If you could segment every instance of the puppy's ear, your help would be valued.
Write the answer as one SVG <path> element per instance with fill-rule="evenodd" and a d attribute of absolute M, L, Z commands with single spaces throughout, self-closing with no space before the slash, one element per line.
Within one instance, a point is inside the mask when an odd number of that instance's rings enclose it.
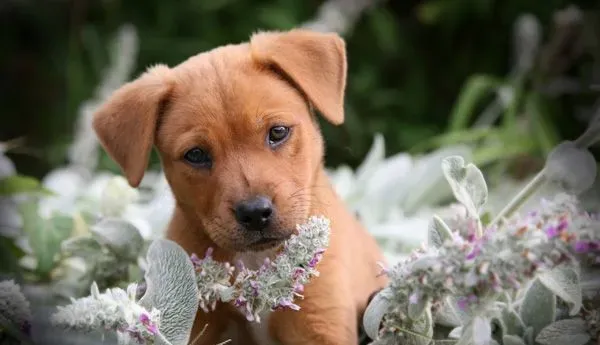
<path fill-rule="evenodd" d="M 332 33 L 322 33 L 299 29 L 286 32 L 261 32 L 253 34 L 250 40 L 250 45 L 253 58 L 257 62 L 274 67 L 292 80 L 329 122 L 338 125 L 344 122 L 344 97 L 346 82 L 347 66 L 345 42 L 339 35 Z"/>
<path fill-rule="evenodd" d="M 167 66 L 159 65 L 150 68 L 137 79 L 124 85 L 112 94 L 93 116 L 93 127 L 101 144 L 110 156 L 120 167 L 131 186 L 135 187 L 139 186 L 147 167 L 149 158 L 154 142 L 154 138 L 159 114 L 168 98 L 172 88 L 171 70 Z"/>

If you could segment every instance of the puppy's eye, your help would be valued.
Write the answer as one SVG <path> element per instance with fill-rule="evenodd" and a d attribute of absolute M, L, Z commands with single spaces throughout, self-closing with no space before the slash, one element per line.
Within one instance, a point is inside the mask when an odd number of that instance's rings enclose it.
<path fill-rule="evenodd" d="M 184 158 L 189 164 L 196 167 L 209 168 L 212 166 L 212 160 L 209 154 L 205 151 L 199 148 L 194 148 L 189 150 L 185 153 Z"/>
<path fill-rule="evenodd" d="M 288 137 L 290 132 L 290 128 L 289 127 L 281 126 L 274 126 L 276 127 L 272 127 L 269 131 L 268 140 L 269 144 L 271 147 L 275 147 L 280 144 L 284 142 Z"/>

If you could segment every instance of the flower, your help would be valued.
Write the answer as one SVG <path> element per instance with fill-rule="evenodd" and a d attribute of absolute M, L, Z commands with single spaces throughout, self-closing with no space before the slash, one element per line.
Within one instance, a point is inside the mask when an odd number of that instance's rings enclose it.
<path fill-rule="evenodd" d="M 130 284 L 125 291 L 119 288 L 107 289 L 105 293 L 100 293 L 95 282 L 91 285 L 91 296 L 72 300 L 71 304 L 58 307 L 58 311 L 51 316 L 51 321 L 54 325 L 69 329 L 91 332 L 100 329 L 116 331 L 120 338 L 131 338 L 140 344 L 152 344 L 159 333 L 160 313 L 157 309 L 147 310 L 136 302 L 137 284 Z"/>
<path fill-rule="evenodd" d="M 30 332 L 32 316 L 29 302 L 22 293 L 20 286 L 16 284 L 13 280 L 5 280 L 0 282 L 0 316 L 2 316 L 6 319 L 14 323 L 24 334 L 29 335 Z"/>
<path fill-rule="evenodd" d="M 215 309 L 217 301 L 230 302 L 246 315 L 247 320 L 260 322 L 260 312 L 267 310 L 273 310 L 284 308 L 299 310 L 300 306 L 292 302 L 297 297 L 302 297 L 304 286 L 313 276 L 317 276 L 318 272 L 316 268 L 329 244 L 330 223 L 328 219 L 314 216 L 309 218 L 306 223 L 297 226 L 298 233 L 285 242 L 282 252 L 273 260 L 266 259 L 259 269 L 255 271 L 245 267 L 241 261 L 236 264 L 238 272 L 233 282 L 231 282 L 235 268 L 227 262 L 223 263 L 215 261 L 212 257 L 212 248 L 208 249 L 203 259 L 199 259 L 195 253 L 190 257 L 196 269 L 199 293 L 200 307 L 207 312 Z"/>
<path fill-rule="evenodd" d="M 514 292 L 539 273 L 569 262 L 574 262 L 579 255 L 589 255 L 600 250 L 600 222 L 584 212 L 579 212 L 575 198 L 561 194 L 552 200 L 546 200 L 538 210 L 523 216 L 515 215 L 502 224 L 498 230 L 487 229 L 483 237 L 477 239 L 466 234 L 453 241 L 446 241 L 440 248 L 431 248 L 417 252 L 407 260 L 397 265 L 389 271 L 391 296 L 391 306 L 384 318 L 380 339 L 399 339 L 402 329 L 411 329 L 411 322 L 416 322 L 408 317 L 408 306 L 424 299 L 430 300 L 433 305 L 443 304 L 447 296 L 456 296 L 456 306 L 463 311 L 477 310 L 484 311 L 493 308 L 494 296 L 501 292 Z M 459 228 L 454 230 L 458 233 L 462 233 Z"/>

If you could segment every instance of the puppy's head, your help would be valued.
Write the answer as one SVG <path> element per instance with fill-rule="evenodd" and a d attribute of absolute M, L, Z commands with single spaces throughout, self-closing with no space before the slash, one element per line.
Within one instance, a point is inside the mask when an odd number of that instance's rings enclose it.
<path fill-rule="evenodd" d="M 173 68 L 162 65 L 152 67 L 138 78 L 118 89 L 96 113 L 93 124 L 101 143 L 108 153 L 119 165 L 132 186 L 138 186 L 144 174 L 152 147 L 156 145 L 166 175 L 179 207 L 190 221 L 200 225 L 204 232 L 221 248 L 235 251 L 262 250 L 276 245 L 289 237 L 295 229 L 295 224 L 304 220 L 315 202 L 315 178 L 322 167 L 323 143 L 312 110 L 314 106 L 332 124 L 341 124 L 344 119 L 343 103 L 347 69 L 344 43 L 340 36 L 299 30 L 286 32 L 262 32 L 253 35 L 248 43 L 225 46 L 193 57 Z"/>

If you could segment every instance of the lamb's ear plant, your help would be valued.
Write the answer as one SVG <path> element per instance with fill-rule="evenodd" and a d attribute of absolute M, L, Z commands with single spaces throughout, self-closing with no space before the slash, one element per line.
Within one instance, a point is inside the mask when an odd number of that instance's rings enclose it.
<path fill-rule="evenodd" d="M 136 296 L 138 291 L 137 284 L 130 284 L 126 291 L 119 288 L 108 289 L 105 293 L 100 293 L 96 284 L 92 284 L 90 296 L 78 299 L 73 299 L 71 304 L 58 307 L 58 311 L 52 315 L 52 321 L 55 325 L 70 329 L 90 332 L 98 330 L 116 331 L 120 344 L 149 344 L 184 345 L 188 343 L 197 307 L 197 287 L 195 283 L 193 266 L 186 253 L 182 248 L 173 242 L 165 239 L 157 239 L 151 245 L 147 253 L 148 269 L 145 276 L 146 286 L 145 294 L 138 300 Z"/>
<path fill-rule="evenodd" d="M 244 313 L 249 321 L 260 322 L 260 315 L 280 308 L 301 309 L 294 301 L 302 296 L 303 287 L 311 278 L 318 275 L 317 265 L 329 243 L 329 220 L 323 217 L 309 217 L 306 223 L 297 226 L 297 233 L 285 242 L 280 252 L 273 261 L 267 260 L 256 272 L 241 266 L 238 274 L 234 276 L 235 268 L 230 263 L 213 261 L 210 249 L 202 259 L 193 254 L 190 258 L 178 244 L 169 240 L 160 239 L 153 241 L 148 250 L 145 277 L 146 287 L 142 297 L 138 299 L 138 284 L 130 284 L 127 289 L 113 288 L 101 294 L 96 283 L 92 284 L 90 296 L 72 300 L 70 305 L 58 307 L 58 311 L 52 316 L 53 323 L 64 328 L 83 331 L 107 330 L 117 332 L 120 344 L 150 344 L 183 345 L 188 344 L 198 305 L 206 312 L 213 310 L 218 303 L 232 303 Z"/>
<path fill-rule="evenodd" d="M 76 277 L 77 283 L 66 272 L 62 276 L 58 274 L 55 291 L 68 297 L 81 295 L 80 289 L 84 286 L 88 286 L 95 281 L 101 289 L 121 284 L 131 279 L 141 278 L 141 274 L 133 270 L 140 270 L 140 264 L 145 265 L 142 258 L 148 244 L 144 240 L 136 226 L 127 220 L 117 217 L 106 217 L 90 223 L 88 232 L 82 235 L 71 237 L 62 242 L 60 253 L 64 259 L 59 267 L 66 270 L 67 259 L 79 258 L 85 266 L 84 272 Z"/>
<path fill-rule="evenodd" d="M 29 302 L 23 294 L 20 287 L 12 280 L 0 281 L 0 344 L 33 344 L 30 338 L 31 330 L 32 315 Z"/>
<path fill-rule="evenodd" d="M 598 328 L 600 301 L 583 299 L 581 273 L 583 268 L 597 272 L 600 265 L 600 218 L 580 210 L 575 196 L 590 187 L 596 175 L 596 164 L 587 147 L 600 139 L 599 114 L 585 134 L 576 141 L 559 144 L 551 153 L 543 170 L 487 225 L 482 224 L 480 210 L 486 201 L 488 190 L 482 173 L 473 165 L 456 156 L 445 158 L 442 168 L 456 198 L 468 210 L 463 218 L 450 224 L 435 215 L 429 226 L 429 246 L 414 252 L 411 258 L 385 271 L 390 276 L 390 284 L 372 299 L 363 317 L 363 325 L 373 345 L 440 344 L 451 341 L 458 345 L 585 345 L 595 343 L 599 335 Z M 536 211 L 521 215 L 515 213 L 528 197 L 547 181 L 565 192 L 541 203 Z M 445 338 L 433 339 L 434 329 L 439 325 L 453 328 Z"/>

